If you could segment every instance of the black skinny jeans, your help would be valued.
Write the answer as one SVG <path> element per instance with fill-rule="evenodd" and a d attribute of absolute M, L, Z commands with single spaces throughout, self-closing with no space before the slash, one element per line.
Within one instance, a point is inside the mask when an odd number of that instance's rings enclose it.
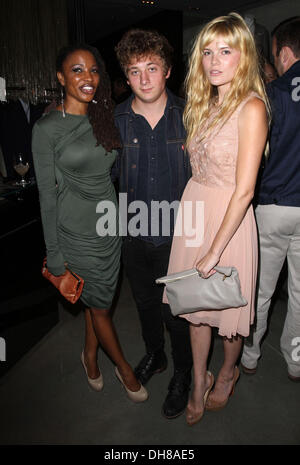
<path fill-rule="evenodd" d="M 155 279 L 167 274 L 168 265 L 171 246 L 171 242 L 166 243 L 156 247 L 152 243 L 135 238 L 128 237 L 123 241 L 122 254 L 123 262 L 126 274 L 127 274 L 138 311 L 142 329 L 142 334 L 145 344 L 147 352 L 155 352 L 164 348 L 164 322 L 170 335 L 174 365 L 174 369 L 185 370 L 191 369 L 192 365 L 192 356 L 189 331 L 189 325 L 186 320 L 172 315 L 169 306 L 162 303 L 162 297 L 164 286 L 155 284 Z"/>

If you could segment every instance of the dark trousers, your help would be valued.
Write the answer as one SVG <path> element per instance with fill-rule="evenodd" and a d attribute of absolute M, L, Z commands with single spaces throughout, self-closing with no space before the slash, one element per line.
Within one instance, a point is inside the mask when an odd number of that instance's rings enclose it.
<path fill-rule="evenodd" d="M 142 329 L 142 334 L 146 347 L 147 352 L 154 352 L 164 348 L 164 322 L 170 335 L 174 365 L 174 369 L 185 370 L 191 369 L 192 365 L 192 357 L 189 332 L 189 325 L 186 320 L 172 315 L 169 306 L 162 303 L 162 297 L 164 286 L 155 284 L 155 279 L 167 274 L 168 265 L 171 246 L 171 242 L 166 243 L 156 247 L 152 243 L 135 238 L 128 237 L 123 241 L 122 255 L 124 268 L 129 280 L 132 291 L 137 307 Z"/>

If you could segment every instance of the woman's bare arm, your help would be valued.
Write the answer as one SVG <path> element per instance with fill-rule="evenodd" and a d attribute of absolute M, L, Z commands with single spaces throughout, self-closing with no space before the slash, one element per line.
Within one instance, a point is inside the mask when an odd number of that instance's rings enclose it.
<path fill-rule="evenodd" d="M 231 239 L 241 223 L 253 198 L 257 176 L 268 133 L 268 126 L 266 109 L 264 102 L 255 97 L 247 102 L 242 109 L 239 116 L 238 125 L 238 138 L 239 142 L 236 172 L 236 187 L 230 201 L 223 220 L 209 251 L 197 264 L 197 268 L 203 277 L 208 277 L 212 272 L 213 267 L 218 263 L 225 248 Z"/>

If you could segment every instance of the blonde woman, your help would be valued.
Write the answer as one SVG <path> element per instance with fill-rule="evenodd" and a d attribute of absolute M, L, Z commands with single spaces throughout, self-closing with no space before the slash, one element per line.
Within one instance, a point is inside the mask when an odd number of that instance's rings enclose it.
<path fill-rule="evenodd" d="M 260 74 L 257 53 L 252 35 L 243 19 L 236 12 L 213 20 L 204 27 L 196 39 L 191 56 L 189 69 L 186 81 L 187 103 L 184 114 L 184 121 L 187 131 L 187 148 L 189 152 L 193 175 L 186 187 L 181 201 L 184 216 L 186 201 L 202 201 L 204 208 L 204 237 L 202 243 L 191 247 L 190 238 L 184 235 L 174 236 L 168 273 L 172 273 L 196 266 L 202 277 L 207 278 L 213 273 L 215 265 L 234 266 L 238 269 L 243 294 L 248 302 L 248 306 L 220 311 L 202 311 L 182 316 L 189 321 L 194 367 L 194 386 L 186 411 L 186 422 L 191 426 L 201 419 L 205 410 L 219 410 L 225 406 L 239 377 L 239 371 L 236 365 L 242 346 L 242 338 L 249 335 L 249 328 L 254 318 L 254 303 L 257 266 L 257 231 L 251 202 L 253 197 L 257 175 L 267 138 L 269 106 Z M 216 381 L 207 368 L 207 360 L 210 348 L 212 327 L 217 327 L 219 335 L 223 336 L 224 360 Z M 193 215 L 193 228 L 198 223 Z"/>

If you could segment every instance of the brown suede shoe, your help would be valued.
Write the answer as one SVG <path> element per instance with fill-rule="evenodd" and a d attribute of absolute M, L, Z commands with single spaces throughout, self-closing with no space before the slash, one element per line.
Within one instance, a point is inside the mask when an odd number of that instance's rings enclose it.
<path fill-rule="evenodd" d="M 233 383 L 231 391 L 229 395 L 224 401 L 220 402 L 212 400 L 209 395 L 205 406 L 205 410 L 212 411 L 218 411 L 224 408 L 227 404 L 229 399 L 234 393 L 236 384 L 239 379 L 240 374 L 239 370 L 237 366 L 235 366 L 234 374 Z"/>
<path fill-rule="evenodd" d="M 296 377 L 288 373 L 288 377 L 291 381 L 296 382 L 300 382 L 300 377 Z"/>
<path fill-rule="evenodd" d="M 252 375 L 256 374 L 257 370 L 257 367 L 250 369 L 252 368 L 247 368 L 246 366 L 241 363 L 241 365 L 240 363 L 243 373 L 250 375 Z"/>

